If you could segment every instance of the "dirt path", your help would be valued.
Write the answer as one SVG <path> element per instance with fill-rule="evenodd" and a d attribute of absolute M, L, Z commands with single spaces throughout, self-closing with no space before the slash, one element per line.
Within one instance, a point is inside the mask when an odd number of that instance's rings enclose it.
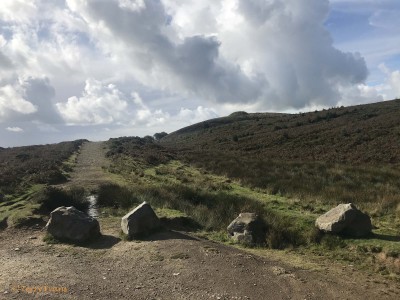
<path fill-rule="evenodd" d="M 83 247 L 61 244 L 49 245 L 43 242 L 45 231 L 29 229 L 25 230 L 8 229 L 0 232 L 0 299 L 189 299 L 382 299 L 400 299 L 400 290 L 396 283 L 355 271 L 351 266 L 326 266 L 316 270 L 305 267 L 301 268 L 266 257 L 262 257 L 231 247 L 198 238 L 183 232 L 165 231 L 151 236 L 148 240 L 137 242 L 122 241 L 119 237 L 120 219 L 112 217 L 99 217 L 103 236 L 98 240 L 87 247 Z M 88 143 L 83 147 L 71 182 L 87 184 L 93 186 L 108 179 L 100 167 L 108 162 L 103 157 L 104 150 L 101 143 Z M 58 291 L 51 290 L 59 287 Z"/>
<path fill-rule="evenodd" d="M 253 255 L 237 249 L 209 241 L 201 240 L 179 232 L 163 232 L 153 236 L 149 240 L 138 242 L 121 241 L 118 237 L 118 220 L 111 222 L 100 219 L 104 235 L 101 239 L 87 248 L 61 244 L 47 245 L 42 240 L 44 232 L 7 230 L 0 235 L 0 299 L 26 299 L 34 298 L 22 287 L 62 287 L 67 289 L 66 293 L 55 292 L 35 293 L 41 299 L 375 299 L 399 299 L 399 291 L 394 282 L 388 282 L 371 279 L 348 268 L 316 271 L 293 267 L 270 259 Z"/>
<path fill-rule="evenodd" d="M 104 172 L 103 168 L 107 168 L 110 164 L 109 160 L 105 156 L 106 150 L 105 146 L 103 142 L 89 142 L 83 144 L 80 150 L 80 152 L 77 158 L 77 163 L 71 175 L 71 179 L 63 186 L 82 186 L 88 189 L 88 190 L 95 189 L 100 185 L 111 181 L 110 176 Z"/>

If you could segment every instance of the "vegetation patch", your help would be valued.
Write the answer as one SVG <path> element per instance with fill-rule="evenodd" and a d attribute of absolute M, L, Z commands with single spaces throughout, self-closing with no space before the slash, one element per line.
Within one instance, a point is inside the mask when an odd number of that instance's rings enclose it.
<path fill-rule="evenodd" d="M 67 160 L 78 150 L 85 140 L 79 140 L 71 142 L 64 142 L 50 145 L 28 146 L 3 149 L 0 153 L 0 194 L 5 195 L 15 195 L 24 193 L 31 186 L 37 184 L 56 184 L 64 182 L 67 180 L 63 166 L 63 162 Z"/>
<path fill-rule="evenodd" d="M 67 207 L 72 206 L 81 211 L 86 212 L 91 204 L 87 199 L 86 194 L 84 188 L 80 187 L 72 187 L 68 189 L 62 189 L 50 186 L 48 186 L 39 193 L 35 195 L 34 200 L 39 206 L 39 211 L 45 214 L 47 214 L 59 207 L 63 206 Z"/>
<path fill-rule="evenodd" d="M 113 172 L 123 175 L 129 184 L 130 199 L 138 202 L 147 201 L 154 207 L 161 218 L 171 219 L 183 217 L 188 217 L 201 225 L 197 235 L 227 243 L 233 243 L 226 232 L 226 227 L 241 212 L 255 212 L 264 219 L 268 229 L 266 234 L 264 247 L 278 249 L 286 249 L 316 257 L 337 260 L 353 264 L 359 264 L 360 268 L 383 268 L 391 276 L 396 273 L 395 268 L 388 268 L 388 261 L 399 259 L 391 255 L 390 249 L 399 249 L 398 243 L 389 241 L 399 233 L 398 197 L 398 170 L 389 167 L 379 168 L 372 165 L 342 165 L 337 163 L 281 161 L 246 156 L 231 152 L 179 150 L 174 153 L 176 158 L 157 164 L 147 163 L 140 154 L 130 155 L 129 146 L 140 152 L 145 150 L 132 142 L 124 147 L 125 151 L 116 155 L 111 155 Z M 316 218 L 341 202 L 352 202 L 373 216 L 373 225 L 380 227 L 374 230 L 376 239 L 352 239 L 331 235 L 322 234 L 314 225 Z M 385 264 L 377 256 L 384 252 L 387 258 Z M 379 196 L 382 201 L 375 201 Z M 162 141 L 169 138 L 168 134 Z M 170 149 L 164 148 L 164 153 Z"/>
<path fill-rule="evenodd" d="M 121 208 L 122 209 L 128 209 L 139 203 L 139 199 L 135 195 L 132 190 L 126 187 L 111 183 L 109 184 L 104 184 L 100 186 L 98 190 L 97 205 L 100 207 L 111 207 L 117 209 Z"/>

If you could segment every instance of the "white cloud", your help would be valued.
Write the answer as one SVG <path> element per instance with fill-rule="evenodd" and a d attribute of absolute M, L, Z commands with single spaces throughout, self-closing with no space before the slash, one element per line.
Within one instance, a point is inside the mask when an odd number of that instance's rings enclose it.
<path fill-rule="evenodd" d="M 203 5 L 195 1 L 188 1 L 181 5 L 180 1 L 169 0 L 161 1 L 143 0 L 140 9 L 126 9 L 117 1 L 91 0 L 83 2 L 70 0 L 71 7 L 86 21 L 92 33 L 104 48 L 122 57 L 129 57 L 134 76 L 147 86 L 175 91 L 220 103 L 237 103 L 262 102 L 266 108 L 302 107 L 308 103 L 333 104 L 340 100 L 339 89 L 346 86 L 363 82 L 367 74 L 365 63 L 360 55 L 341 52 L 333 47 L 329 34 L 323 27 L 323 23 L 329 11 L 328 1 L 314 0 L 310 3 L 304 0 L 247 1 L 225 0 L 221 4 L 214 1 L 205 1 Z M 195 21 L 200 15 L 203 20 L 208 18 L 217 21 L 204 23 Z M 232 28 L 232 23 L 236 24 L 236 28 Z"/>
<path fill-rule="evenodd" d="M 177 119 L 188 124 L 194 124 L 206 120 L 218 117 L 217 113 L 214 109 L 210 108 L 206 108 L 199 105 L 196 109 L 192 110 L 185 108 L 181 108 L 176 118 Z"/>
<path fill-rule="evenodd" d="M 37 7 L 35 3 L 37 1 L 27 0 L 2 0 L 0 7 L 0 19 L 5 21 L 18 22 L 25 22 L 29 21 L 32 17 L 36 15 L 37 11 Z"/>
<path fill-rule="evenodd" d="M 37 108 L 30 102 L 23 98 L 25 97 L 24 92 L 21 87 L 17 85 L 13 86 L 13 85 L 8 84 L 0 87 L 0 122 L 8 119 L 16 114 L 21 114 L 25 115 L 27 114 L 31 114 L 37 111 Z"/>
<path fill-rule="evenodd" d="M 389 77 L 389 81 L 390 89 L 392 92 L 391 98 L 395 98 L 400 99 L 400 71 L 398 70 L 391 72 L 390 76 Z"/>
<path fill-rule="evenodd" d="M 395 26 L 391 26 L 396 16 L 390 9 L 371 15 L 370 21 L 376 29 L 391 31 L 392 35 L 386 34 L 381 42 L 362 41 L 341 50 L 336 49 L 324 23 L 330 10 L 328 0 L 185 0 L 33 0 L 2 0 L 0 7 L 0 117 L 3 127 L 25 127 L 25 135 L 35 137 L 42 133 L 55 136 L 74 137 L 85 134 L 99 136 L 104 124 L 110 130 L 107 134 L 148 134 L 152 131 L 170 131 L 205 119 L 228 114 L 236 110 L 259 111 L 295 111 L 310 107 L 334 106 L 340 103 L 362 103 L 398 95 L 398 70 L 382 73 L 388 79 L 371 86 L 366 85 L 367 70 L 363 57 L 355 52 L 363 49 L 363 56 L 381 58 L 398 54 Z M 334 0 L 335 5 L 346 8 L 346 2 L 351 2 L 351 7 L 361 7 L 364 1 Z M 367 1 L 370 8 L 374 1 Z"/>
<path fill-rule="evenodd" d="M 0 85 L 0 122 L 9 121 L 28 121 L 39 120 L 45 123 L 60 123 L 61 120 L 58 114 L 55 110 L 52 101 L 54 97 L 55 93 L 54 89 L 47 78 L 20 77 L 7 80 L 3 86 Z"/>
<path fill-rule="evenodd" d="M 392 70 L 388 68 L 385 64 L 380 64 L 379 67 L 380 71 L 384 74 L 384 78 L 382 83 L 372 86 L 361 84 L 354 86 L 341 90 L 342 100 L 338 102 L 338 105 L 347 105 L 362 104 L 386 100 L 400 99 L 400 70 Z"/>
<path fill-rule="evenodd" d="M 7 127 L 6 130 L 12 132 L 19 133 L 24 131 L 22 128 L 18 127 Z"/>
<path fill-rule="evenodd" d="M 86 125 L 90 124 L 94 125 L 116 123 L 127 118 L 128 111 L 126 111 L 128 104 L 124 95 L 112 84 L 105 85 L 99 81 L 92 79 L 87 79 L 84 90 L 81 97 L 71 96 L 66 103 L 57 103 L 56 105 L 59 112 L 67 123 L 71 125 L 78 124 Z"/>
<path fill-rule="evenodd" d="M 386 78 L 385 79 L 384 83 L 378 86 L 377 89 L 380 94 L 386 99 L 388 100 L 395 99 L 400 99 L 400 70 L 392 70 L 389 68 L 384 64 L 380 64 L 379 69 L 384 73 Z"/>

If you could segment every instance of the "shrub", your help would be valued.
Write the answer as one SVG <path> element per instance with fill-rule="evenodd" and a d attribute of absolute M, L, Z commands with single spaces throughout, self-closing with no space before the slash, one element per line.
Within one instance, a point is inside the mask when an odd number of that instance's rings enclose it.
<path fill-rule="evenodd" d="M 122 208 L 126 209 L 131 207 L 139 202 L 139 201 L 135 196 L 132 191 L 125 187 L 120 186 L 115 184 L 104 184 L 100 186 L 98 193 L 97 205 L 101 207 L 105 207 Z"/>
<path fill-rule="evenodd" d="M 346 247 L 346 243 L 341 237 L 334 235 L 330 234 L 326 234 L 322 237 L 321 241 L 321 245 L 325 248 L 329 250 L 333 250 L 339 248 L 344 248 Z"/>
<path fill-rule="evenodd" d="M 73 206 L 77 209 L 85 212 L 88 210 L 90 203 L 86 198 L 84 189 L 79 187 L 73 187 L 67 190 L 65 190 L 53 187 L 47 187 L 41 192 L 36 195 L 34 201 L 40 205 L 40 211 L 48 213 L 59 207 L 64 206 Z"/>

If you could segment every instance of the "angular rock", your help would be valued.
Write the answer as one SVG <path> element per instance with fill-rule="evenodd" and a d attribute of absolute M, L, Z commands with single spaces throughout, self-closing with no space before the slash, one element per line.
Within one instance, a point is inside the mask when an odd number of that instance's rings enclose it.
<path fill-rule="evenodd" d="M 95 219 L 78 210 L 74 207 L 65 207 L 63 206 L 58 208 L 51 212 L 49 221 L 46 226 L 48 233 L 49 233 L 56 238 L 62 240 L 68 240 L 74 242 L 83 242 L 96 237 L 100 235 L 100 229 L 99 222 Z"/>
<path fill-rule="evenodd" d="M 238 217 L 230 223 L 230 224 L 227 228 L 228 232 L 234 240 L 242 244 L 249 244 L 264 243 L 265 241 L 266 227 L 263 221 L 257 214 L 253 213 L 240 213 Z"/>
<path fill-rule="evenodd" d="M 346 204 L 341 204 L 324 214 L 317 218 L 315 225 L 319 230 L 326 232 L 345 235 L 353 237 L 364 237 L 370 234 L 372 230 L 372 226 L 371 222 L 370 217 L 366 214 L 357 209 L 355 205 L 351 203 Z"/>
<path fill-rule="evenodd" d="M 152 233 L 160 228 L 161 224 L 159 219 L 149 204 L 144 202 L 127 214 L 122 218 L 121 223 L 121 228 L 123 232 L 131 238 L 143 237 Z"/>

